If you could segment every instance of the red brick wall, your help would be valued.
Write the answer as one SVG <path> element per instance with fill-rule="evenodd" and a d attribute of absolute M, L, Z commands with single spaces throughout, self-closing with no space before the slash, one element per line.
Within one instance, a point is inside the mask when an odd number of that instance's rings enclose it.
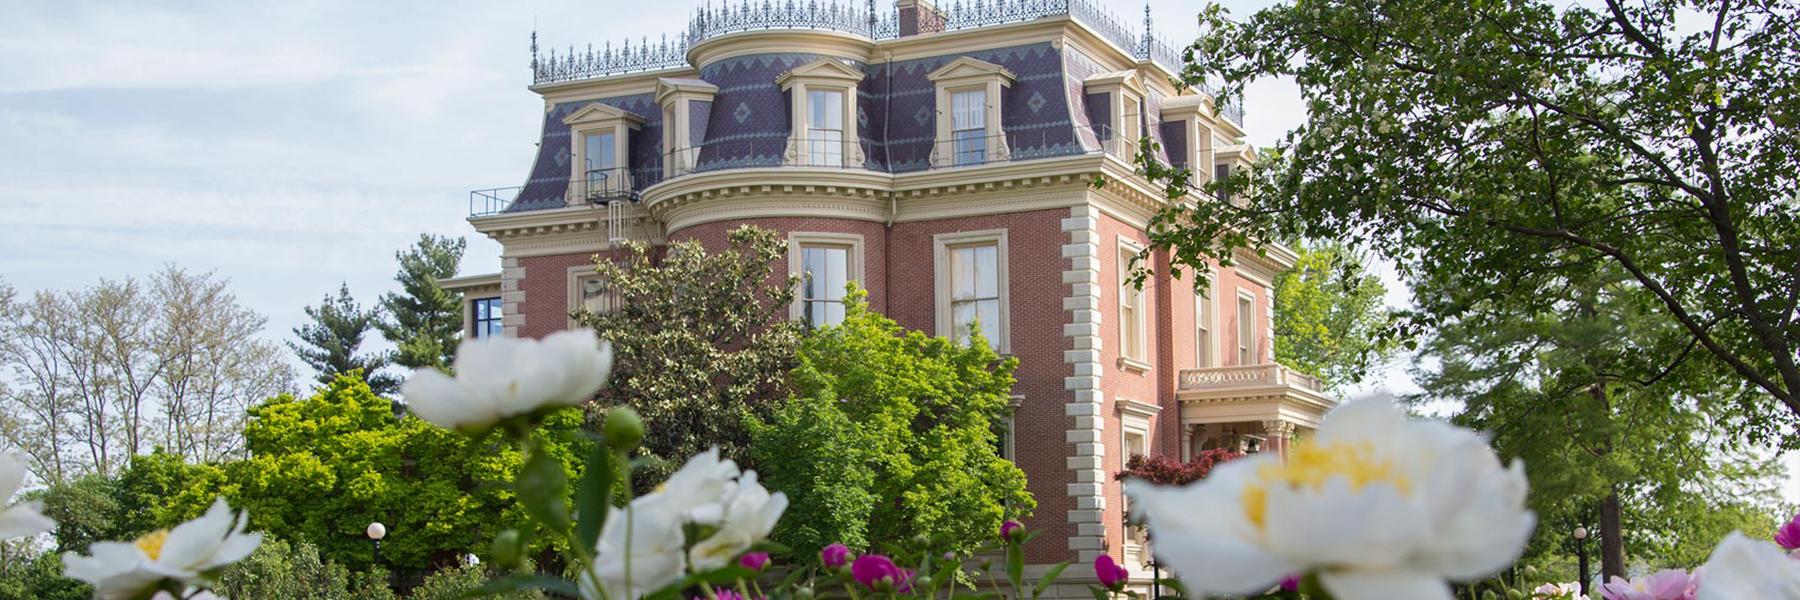
<path fill-rule="evenodd" d="M 793 232 L 850 234 L 862 236 L 864 257 L 862 287 L 869 292 L 870 307 L 877 312 L 886 312 L 888 293 L 888 255 L 886 249 L 888 232 L 883 224 L 874 222 L 823 218 L 758 218 L 700 224 L 669 233 L 670 241 L 697 240 L 710 252 L 717 252 L 729 247 L 728 232 L 746 224 L 787 234 Z M 774 276 L 777 280 L 788 275 L 788 261 L 784 258 L 776 261 Z"/>

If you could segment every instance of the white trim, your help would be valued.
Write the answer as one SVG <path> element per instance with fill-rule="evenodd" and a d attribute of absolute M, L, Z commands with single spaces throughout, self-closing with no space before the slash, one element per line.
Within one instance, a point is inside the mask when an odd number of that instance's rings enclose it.
<path fill-rule="evenodd" d="M 952 321 L 950 263 L 950 250 L 959 247 L 992 244 L 996 246 L 996 270 L 999 306 L 999 323 L 991 327 L 983 323 L 983 335 L 996 343 L 998 354 L 1011 355 L 1010 330 L 1009 237 L 1007 229 L 987 230 L 938 234 L 934 236 L 934 264 L 936 328 L 934 333 L 939 336 L 954 339 L 955 327 Z"/>
<path fill-rule="evenodd" d="M 567 288 L 568 292 L 565 316 L 569 329 L 573 329 L 579 326 L 572 316 L 576 309 L 581 307 L 581 284 L 583 280 L 600 277 L 592 263 L 568 267 L 567 272 Z"/>
<path fill-rule="evenodd" d="M 1202 276 L 1196 270 L 1194 282 L 1194 323 L 1195 347 L 1194 368 L 1204 368 L 1218 366 L 1220 362 L 1219 347 L 1220 332 L 1218 326 L 1218 273 L 1216 269 Z M 1206 331 L 1204 344 L 1200 338 L 1201 331 Z"/>
<path fill-rule="evenodd" d="M 1236 296 L 1238 300 L 1234 314 L 1236 321 L 1234 325 L 1238 344 L 1235 355 L 1240 366 L 1255 364 L 1258 356 L 1255 307 L 1257 296 L 1254 290 L 1238 287 L 1236 291 Z M 1248 325 L 1250 336 L 1245 335 L 1246 324 L 1245 317 L 1249 317 Z M 1248 350 L 1249 362 L 1245 361 L 1245 350 Z M 1247 337 L 1249 346 L 1245 346 Z M 1246 302 L 1249 303 L 1246 311 Z"/>
<path fill-rule="evenodd" d="M 1126 289 L 1129 278 L 1132 257 L 1144 251 L 1144 246 L 1120 234 L 1116 241 L 1116 285 L 1118 326 L 1114 329 L 1118 341 L 1122 367 L 1142 372 L 1150 369 L 1148 361 L 1151 342 L 1149 338 L 1147 289 L 1136 289 L 1134 295 Z M 1136 348 L 1127 343 L 1127 323 L 1126 314 L 1128 309 L 1135 312 Z M 1132 296 L 1136 299 L 1135 306 L 1130 306 Z"/>
<path fill-rule="evenodd" d="M 984 149 L 983 163 L 1007 160 L 1010 154 L 1005 138 L 1000 136 L 1002 122 L 1001 101 L 1004 88 L 1010 87 L 1016 76 L 1002 66 L 967 57 L 954 60 L 926 76 L 934 83 L 936 104 L 935 140 L 929 159 L 933 165 L 954 165 L 956 160 L 953 135 L 954 94 L 979 90 L 984 93 L 983 125 Z"/>
<path fill-rule="evenodd" d="M 860 286 L 864 281 L 864 237 L 859 234 L 850 234 L 823 232 L 788 232 L 787 270 L 791 277 L 802 277 L 803 263 L 801 248 L 808 246 L 832 246 L 848 248 L 846 276 L 848 280 L 857 282 Z M 796 282 L 796 292 L 794 300 L 790 305 L 789 318 L 796 320 L 801 319 L 804 299 L 803 289 L 804 281 Z"/>
<path fill-rule="evenodd" d="M 843 125 L 840 156 L 842 168 L 863 168 L 867 159 L 861 151 L 857 107 L 858 85 L 865 76 L 861 71 L 851 67 L 840 59 L 827 57 L 792 69 L 776 77 L 776 84 L 790 96 L 792 131 L 783 165 L 826 166 L 810 164 L 809 157 L 814 149 L 809 146 L 809 91 L 840 92 L 841 116 Z"/>

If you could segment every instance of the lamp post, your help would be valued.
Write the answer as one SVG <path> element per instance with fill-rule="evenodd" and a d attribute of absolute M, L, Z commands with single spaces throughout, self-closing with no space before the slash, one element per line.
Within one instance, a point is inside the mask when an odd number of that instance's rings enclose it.
<path fill-rule="evenodd" d="M 1585 598 L 1588 594 L 1589 578 L 1589 567 L 1588 560 L 1585 550 L 1585 540 L 1588 536 L 1588 530 L 1583 526 L 1579 526 L 1573 531 L 1573 536 L 1577 542 L 1578 550 L 1578 559 L 1580 578 L 1578 583 L 1580 592 Z"/>
<path fill-rule="evenodd" d="M 373 555 L 374 563 L 379 567 L 379 552 L 381 540 L 385 537 L 386 529 L 384 525 L 378 522 L 369 524 L 366 530 L 366 534 L 373 543 Z"/>

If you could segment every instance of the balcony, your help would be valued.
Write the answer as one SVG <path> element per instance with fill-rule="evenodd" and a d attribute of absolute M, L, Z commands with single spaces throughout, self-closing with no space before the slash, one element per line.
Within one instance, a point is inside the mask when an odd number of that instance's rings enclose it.
<path fill-rule="evenodd" d="M 1274 450 L 1282 450 L 1290 433 L 1315 429 L 1327 411 L 1338 402 L 1326 394 L 1320 380 L 1282 365 L 1271 363 L 1181 370 L 1178 374 L 1176 396 L 1181 408 L 1180 417 L 1184 434 L 1191 442 L 1192 451 L 1213 447 L 1226 447 L 1246 451 L 1272 443 Z"/>
<path fill-rule="evenodd" d="M 1324 387 L 1319 379 L 1277 363 L 1270 364 L 1184 369 L 1179 372 L 1177 390 L 1182 391 L 1210 391 L 1263 388 L 1273 386 L 1292 387 L 1314 393 L 1321 393 Z"/>

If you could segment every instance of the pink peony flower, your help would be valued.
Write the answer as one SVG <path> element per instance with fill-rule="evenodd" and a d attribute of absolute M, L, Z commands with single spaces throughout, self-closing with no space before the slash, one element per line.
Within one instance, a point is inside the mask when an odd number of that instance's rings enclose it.
<path fill-rule="evenodd" d="M 1013 541 L 1012 536 L 1014 531 L 1022 529 L 1023 525 L 1017 521 L 1013 520 L 1008 520 L 1001 526 L 1000 534 L 1003 540 L 1008 541 Z"/>
<path fill-rule="evenodd" d="M 1121 589 L 1128 579 L 1129 573 L 1124 567 L 1117 564 L 1109 554 L 1100 554 L 1094 562 L 1094 568 L 1097 576 L 1102 586 L 1114 590 Z"/>
<path fill-rule="evenodd" d="M 770 565 L 771 560 L 769 553 L 759 552 L 745 554 L 739 561 L 742 566 L 757 571 L 761 571 L 765 569 Z"/>
<path fill-rule="evenodd" d="M 1602 587 L 1601 596 L 1607 600 L 1694 600 L 1698 580 L 1696 576 L 1679 569 L 1663 570 L 1651 576 L 1635 578 L 1628 580 L 1616 576 Z"/>
<path fill-rule="evenodd" d="M 885 584 L 892 585 L 894 590 L 904 593 L 910 591 L 910 582 L 914 572 L 899 568 L 890 558 L 879 555 L 866 555 L 855 559 L 851 567 L 854 580 L 871 589 L 880 589 L 878 585 Z"/>
<path fill-rule="evenodd" d="M 1773 541 L 1781 547 L 1791 551 L 1800 550 L 1800 515 L 1796 515 L 1793 519 L 1779 528 L 1774 535 Z"/>
<path fill-rule="evenodd" d="M 1282 579 L 1278 586 L 1283 590 L 1291 592 L 1298 592 L 1301 580 L 1301 575 L 1291 575 Z"/>
<path fill-rule="evenodd" d="M 840 543 L 834 543 L 824 548 L 820 553 L 820 558 L 823 565 L 829 568 L 838 568 L 850 563 L 855 556 L 848 547 Z"/>

